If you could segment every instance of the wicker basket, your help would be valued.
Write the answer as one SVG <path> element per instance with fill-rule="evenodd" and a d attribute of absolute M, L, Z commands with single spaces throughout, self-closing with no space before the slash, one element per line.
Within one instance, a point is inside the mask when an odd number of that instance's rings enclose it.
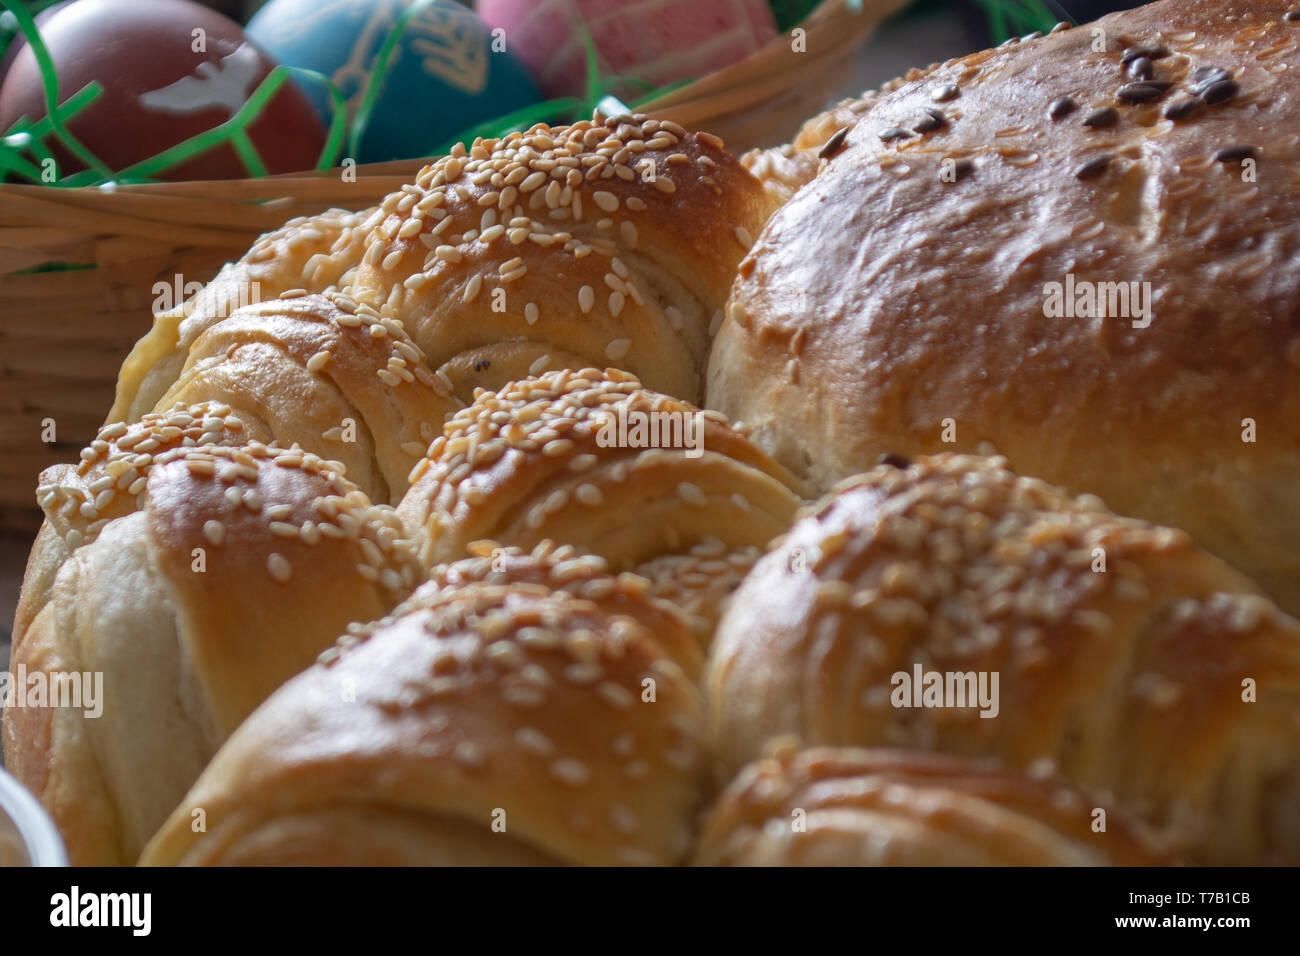
<path fill-rule="evenodd" d="M 72 461 L 96 432 L 110 406 L 120 363 L 152 321 L 153 286 L 182 274 L 186 282 L 209 280 L 225 262 L 240 257 L 258 236 L 294 216 L 313 214 L 330 207 L 364 209 L 409 180 L 424 163 L 418 160 L 359 167 L 354 182 L 344 182 L 337 170 L 244 180 L 127 186 L 112 191 L 0 184 L 0 527 L 30 529 L 41 521 L 33 498 L 38 473 L 50 464 Z M 785 141 L 840 86 L 851 54 L 884 19 L 906 4 L 906 0 L 826 0 L 804 22 L 807 53 L 793 51 L 790 37 L 782 36 L 746 60 L 679 89 L 641 108 L 647 113 L 722 136 L 733 150 Z M 91 264 L 71 271 L 15 273 L 53 262 Z M 46 420 L 55 422 L 55 442 L 43 441 Z"/>

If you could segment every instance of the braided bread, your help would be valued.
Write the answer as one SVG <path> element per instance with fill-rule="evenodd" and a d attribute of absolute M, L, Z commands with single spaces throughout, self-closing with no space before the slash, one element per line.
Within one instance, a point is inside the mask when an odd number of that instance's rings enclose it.
<path fill-rule="evenodd" d="M 358 300 L 392 309 L 427 355 L 433 369 L 447 375 L 461 400 L 469 402 L 475 387 L 493 388 L 548 369 L 617 365 L 640 377 L 649 387 L 689 401 L 700 401 L 709 343 L 738 264 L 769 211 L 761 185 L 708 134 L 688 133 L 674 123 L 624 116 L 554 128 L 539 126 L 525 132 L 460 148 L 424 169 L 412 184 L 389 196 L 381 206 L 383 217 L 370 239 L 351 290 Z"/>
<path fill-rule="evenodd" d="M 76 464 L 45 471 L 37 494 L 45 515 L 18 607 L 12 667 L 54 688 L 70 674 L 102 675 L 112 694 L 83 708 L 14 703 L 2 727 L 8 768 L 42 798 L 78 863 L 246 864 L 1154 865 L 1300 863 L 1300 624 L 1264 595 L 1296 610 L 1293 490 L 1295 307 L 1296 26 L 1280 0 L 1168 0 L 1100 21 L 1101 34 L 1066 29 L 918 71 L 810 119 L 793 143 L 735 160 L 715 137 L 644 116 L 603 117 L 458 145 L 372 209 L 296 220 L 266 236 L 190 301 L 161 315 L 124 364 L 109 422 Z M 1044 308 L 1045 281 L 1125 272 L 1159 287 L 1159 325 L 1052 319 Z"/>
<path fill-rule="evenodd" d="M 277 230 L 260 237 L 244 257 L 226 267 L 196 295 L 172 309 L 156 315 L 153 327 L 137 344 L 123 364 L 117 384 L 115 401 L 106 422 L 134 422 L 157 408 L 164 393 L 172 386 L 185 364 L 192 344 L 210 325 L 246 304 L 272 300 L 295 289 L 318 292 L 347 285 L 365 248 L 365 239 L 378 217 L 378 211 L 350 212 L 333 208 L 316 216 L 293 219 Z"/>
<path fill-rule="evenodd" d="M 233 735 L 143 854 L 144 864 L 538 864 L 660 864 L 681 861 L 688 852 L 705 781 L 698 691 L 641 621 L 660 612 L 650 607 L 628 616 L 627 609 L 649 599 L 613 580 L 590 600 L 540 585 L 559 571 L 510 561 L 494 583 L 474 578 L 454 588 L 432 581 L 390 617 L 343 639 L 313 667 L 285 685 Z M 196 832 L 191 822 L 201 809 L 207 832 Z M 462 571 L 452 571 L 446 580 L 463 582 Z"/>
<path fill-rule="evenodd" d="M 46 674 L 52 687 L 60 674 L 98 674 L 112 692 L 98 702 L 101 711 L 38 705 L 10 708 L 3 721 L 6 765 L 39 795 L 61 829 L 74 864 L 130 864 L 224 739 L 280 683 L 302 669 L 351 622 L 379 618 L 417 584 L 417 566 L 391 509 L 377 507 L 330 464 L 304 452 L 250 444 L 238 449 L 216 443 L 165 451 L 142 470 L 141 505 L 86 532 L 88 540 L 67 554 L 14 652 L 11 666 L 16 674 Z M 211 431 L 237 429 L 229 420 Z"/>
<path fill-rule="evenodd" d="M 1300 793 L 1300 623 L 1277 610 L 1248 579 L 1192 544 L 1185 533 L 1115 516 L 1090 497 L 1073 498 L 1048 485 L 1012 474 L 1001 460 L 947 455 L 883 465 L 842 485 L 807 512 L 745 578 L 719 626 L 707 675 L 711 725 L 721 764 L 730 773 L 761 755 L 765 740 L 792 733 L 810 745 L 891 746 L 995 759 L 1028 773 L 1057 775 L 1079 786 L 1111 795 L 1119 807 L 1150 824 L 1191 860 L 1220 863 L 1300 861 L 1300 837 L 1292 810 Z"/>
<path fill-rule="evenodd" d="M 408 473 L 421 459 L 446 415 L 460 406 L 442 381 L 429 371 L 424 356 L 398 321 L 385 317 L 341 292 L 285 297 L 241 308 L 212 324 L 192 342 L 181 374 L 159 401 L 159 407 L 218 400 L 285 446 L 292 444 L 342 463 L 349 478 L 376 501 L 396 503 L 406 490 Z"/>
<path fill-rule="evenodd" d="M 691 573 L 692 582 L 711 572 L 721 576 L 716 583 L 691 584 L 695 629 L 707 644 L 719 602 L 740 579 L 731 563 L 687 566 L 652 563 L 671 555 L 684 555 L 703 543 L 719 553 L 761 547 L 786 527 L 799 503 L 800 481 L 760 452 L 716 415 L 646 389 L 629 372 L 588 370 L 555 372 L 513 383 L 498 392 L 481 392 L 472 405 L 453 416 L 412 474 L 412 486 L 397 508 L 412 538 L 421 541 L 421 556 L 427 567 L 462 557 L 472 541 L 485 538 L 528 549 L 548 538 L 605 557 L 616 571 L 644 569 L 658 580 L 668 568 Z M 667 597 L 680 578 L 660 586 Z"/>
<path fill-rule="evenodd" d="M 745 768 L 719 799 L 701 833 L 695 862 L 702 865 L 798 866 L 1087 866 L 1108 865 L 1153 866 L 1171 862 L 1150 834 L 1111 808 L 1099 806 L 1093 797 L 1059 782 L 1036 780 L 989 765 L 911 751 L 874 751 L 827 747 L 801 750 L 791 742 L 773 747 L 773 753 Z"/>

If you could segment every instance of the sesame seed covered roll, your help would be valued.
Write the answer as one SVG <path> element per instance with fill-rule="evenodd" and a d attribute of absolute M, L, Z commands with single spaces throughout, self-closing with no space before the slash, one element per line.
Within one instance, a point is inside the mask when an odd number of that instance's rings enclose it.
<path fill-rule="evenodd" d="M 1146 830 L 1097 798 L 1058 781 L 1037 780 L 987 763 L 908 751 L 823 747 L 801 750 L 793 743 L 782 743 L 769 755 L 745 768 L 719 798 L 702 832 L 696 858 L 697 865 L 760 866 L 1152 866 L 1172 862 Z"/>
<path fill-rule="evenodd" d="M 257 422 L 282 445 L 292 444 L 342 463 L 349 478 L 376 501 L 395 503 L 407 488 L 407 476 L 441 428 L 445 416 L 461 405 L 428 369 L 424 356 L 399 323 L 339 292 L 293 295 L 240 308 L 229 317 L 215 322 L 192 343 L 184 368 L 159 404 L 215 399 L 230 404 L 245 419 Z"/>
<path fill-rule="evenodd" d="M 332 208 L 315 216 L 295 218 L 259 238 L 243 257 L 227 265 L 195 295 L 165 311 L 156 314 L 152 328 L 137 344 L 124 362 L 118 378 L 115 402 L 106 421 L 135 421 L 158 408 L 159 401 L 180 374 L 192 344 L 209 326 L 244 305 L 274 299 L 292 290 L 319 292 L 348 284 L 364 251 L 364 238 L 378 220 L 378 209 L 353 212 Z M 180 274 L 175 281 L 185 283 L 186 277 Z"/>
<path fill-rule="evenodd" d="M 719 537 L 705 537 L 685 551 L 655 557 L 636 566 L 635 573 L 649 581 L 650 594 L 677 607 L 685 616 L 692 632 L 703 647 L 708 647 L 719 619 L 732 594 L 762 554 L 762 547 L 755 545 L 730 546 Z"/>
<path fill-rule="evenodd" d="M 255 421 L 246 421 L 221 402 L 202 402 L 145 415 L 132 424 L 118 422 L 105 425 L 81 454 L 77 465 L 59 464 L 43 470 L 35 496 L 46 516 L 29 556 L 13 630 L 13 644 L 20 643 L 28 625 L 44 605 L 60 566 L 74 550 L 93 541 L 110 521 L 136 510 L 144 503 L 147 477 L 154 464 L 176 449 L 221 445 L 238 446 L 254 441 L 269 441 L 272 436 Z"/>
<path fill-rule="evenodd" d="M 699 678 L 704 656 L 683 612 L 672 601 L 661 598 L 651 581 L 631 572 L 614 573 L 604 557 L 583 552 L 571 545 L 557 545 L 545 539 L 529 552 L 517 547 L 504 547 L 493 541 L 475 541 L 469 547 L 470 557 L 448 564 L 437 565 L 412 600 L 418 602 L 427 588 L 449 591 L 477 583 L 529 586 L 562 592 L 593 602 L 611 613 L 631 617 L 652 633 L 667 657 L 677 663 L 691 679 Z"/>
<path fill-rule="evenodd" d="M 12 667 L 28 674 L 102 674 L 98 715 L 79 707 L 17 706 L 4 714 L 6 768 L 40 797 L 59 826 L 74 864 L 131 864 L 225 737 L 279 684 L 308 665 L 350 622 L 378 618 L 417 584 L 417 565 L 391 508 L 375 505 L 330 464 L 298 449 L 284 450 L 253 444 L 240 448 L 217 445 L 178 449 L 160 457 L 150 469 L 140 508 L 110 522 L 62 564 L 46 601 L 15 650 Z"/>
<path fill-rule="evenodd" d="M 786 528 L 800 502 L 800 483 L 714 414 L 649 390 L 628 372 L 585 370 L 556 372 L 510 384 L 498 392 L 480 392 L 473 405 L 454 415 L 413 474 L 413 484 L 398 509 L 413 539 L 419 539 L 426 567 L 461 558 L 472 541 L 485 538 L 528 549 L 547 539 L 602 556 L 615 571 L 632 570 L 663 555 L 684 553 L 705 540 L 721 541 L 726 549 L 761 547 Z"/>
<path fill-rule="evenodd" d="M 653 389 L 698 402 L 709 344 L 736 269 L 769 209 L 761 185 L 709 134 L 688 132 L 673 123 L 633 115 L 551 128 L 543 125 L 499 139 L 477 140 L 467 149 L 459 145 L 382 203 L 383 220 L 370 235 L 353 290 L 360 300 L 389 307 L 467 402 L 475 386 L 495 388 L 511 380 L 550 369 L 612 364 L 636 373 Z"/>
<path fill-rule="evenodd" d="M 1187 534 L 1112 515 L 1095 497 L 1074 498 L 1047 484 L 1010 473 L 1002 459 L 941 455 L 907 462 L 901 458 L 845 483 L 806 513 L 757 565 L 734 595 L 718 628 L 706 678 L 718 754 L 730 773 L 759 756 L 767 739 L 792 732 L 810 745 L 892 746 L 990 758 L 1033 774 L 1055 774 L 1077 785 L 1116 796 L 1118 805 L 1151 824 L 1195 861 L 1223 863 L 1300 862 L 1300 835 L 1293 814 L 1300 790 L 1300 624 L 1277 609 L 1242 575 L 1192 544 Z"/>
<path fill-rule="evenodd" d="M 667 864 L 682 861 L 691 846 L 695 814 L 703 799 L 704 765 L 700 742 L 700 698 L 694 683 L 666 657 L 654 634 L 631 617 L 609 613 L 602 605 L 534 584 L 473 583 L 454 588 L 425 587 L 394 616 L 359 634 L 349 635 L 261 706 L 229 740 L 145 851 L 144 864 L 252 865 L 281 864 L 437 865 L 454 864 Z M 198 808 L 207 813 L 207 833 L 194 833 L 190 821 Z"/>

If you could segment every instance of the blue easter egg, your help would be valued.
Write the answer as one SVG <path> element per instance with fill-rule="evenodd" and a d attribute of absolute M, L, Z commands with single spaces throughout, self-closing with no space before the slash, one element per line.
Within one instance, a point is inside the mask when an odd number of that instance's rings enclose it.
<path fill-rule="evenodd" d="M 427 156 L 466 129 L 540 101 L 541 95 L 525 68 L 497 43 L 486 25 L 475 14 L 451 0 L 434 0 L 415 13 L 400 36 L 355 159 L 361 163 Z M 310 69 L 329 76 L 345 98 L 351 120 L 359 109 L 378 56 L 404 10 L 420 0 L 272 0 L 247 24 L 247 35 L 280 63 Z M 331 96 L 321 83 L 301 83 L 328 123 L 332 115 Z"/>

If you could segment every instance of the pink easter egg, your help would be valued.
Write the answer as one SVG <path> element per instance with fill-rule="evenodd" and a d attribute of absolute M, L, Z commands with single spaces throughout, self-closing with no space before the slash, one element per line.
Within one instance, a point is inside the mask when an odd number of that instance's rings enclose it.
<path fill-rule="evenodd" d="M 602 76 L 634 77 L 657 87 L 703 76 L 744 59 L 777 36 L 776 20 L 766 0 L 532 0 L 479 0 L 478 13 L 490 26 L 504 28 L 508 48 L 523 60 L 549 96 L 583 95 L 586 81 L 586 55 L 580 27 L 586 26 L 596 48 Z"/>

